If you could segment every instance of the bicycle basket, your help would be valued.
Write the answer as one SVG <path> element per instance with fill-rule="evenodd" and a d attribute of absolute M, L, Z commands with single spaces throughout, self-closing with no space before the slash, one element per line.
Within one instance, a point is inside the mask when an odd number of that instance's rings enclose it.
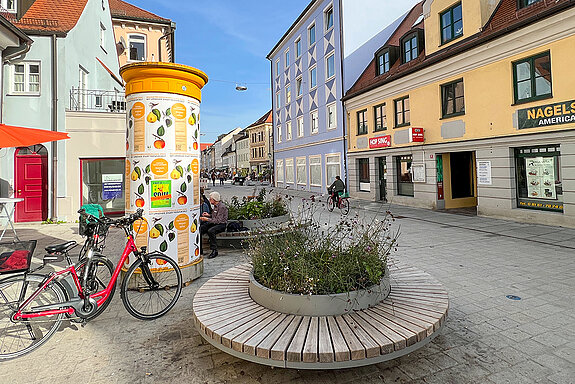
<path fill-rule="evenodd" d="M 343 198 L 348 198 L 350 197 L 348 192 L 342 192 L 344 193 L 340 193 L 340 197 Z"/>
<path fill-rule="evenodd" d="M 29 270 L 32 256 L 36 246 L 37 242 L 36 240 L 31 240 L 29 241 L 25 241 L 5 243 L 0 243 L 0 274 L 4 274 L 21 272 L 25 272 Z"/>
<path fill-rule="evenodd" d="M 85 210 L 86 213 L 96 217 L 100 218 L 104 215 L 103 213 L 103 209 L 100 205 L 96 204 L 86 204 L 82 205 L 81 209 Z M 82 236 L 87 236 L 92 235 L 91 227 L 96 227 L 94 226 L 89 226 L 84 216 L 80 216 L 79 221 L 79 234 Z"/>

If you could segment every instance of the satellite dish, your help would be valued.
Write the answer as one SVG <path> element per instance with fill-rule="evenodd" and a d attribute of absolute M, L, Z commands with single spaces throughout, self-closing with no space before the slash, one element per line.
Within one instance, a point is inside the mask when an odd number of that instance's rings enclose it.
<path fill-rule="evenodd" d="M 127 46 L 127 44 L 123 36 L 121 36 L 119 40 L 116 44 L 117 52 L 118 55 L 121 55 L 126 50 Z"/>

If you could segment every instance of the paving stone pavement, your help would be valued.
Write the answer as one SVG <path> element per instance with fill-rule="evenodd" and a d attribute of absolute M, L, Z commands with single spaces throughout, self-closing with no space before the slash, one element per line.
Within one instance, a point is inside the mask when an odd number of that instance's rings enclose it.
<path fill-rule="evenodd" d="M 147 322 L 134 319 L 125 311 L 118 294 L 104 314 L 84 327 L 67 323 L 43 346 L 25 357 L 0 363 L 0 383 L 62 383 L 70 381 L 93 383 L 426 383 L 575 383 L 575 229 L 516 223 L 473 216 L 458 215 L 368 202 L 353 202 L 352 214 L 366 220 L 381 216 L 388 208 L 398 216 L 393 226 L 402 233 L 395 257 L 430 273 L 446 287 L 450 296 L 449 316 L 442 332 L 434 341 L 414 353 L 389 362 L 359 368 L 334 371 L 303 371 L 273 368 L 240 360 L 221 352 L 203 340 L 192 325 L 192 300 L 197 289 L 211 277 L 226 269 L 246 261 L 245 255 L 236 250 L 222 250 L 217 258 L 205 261 L 205 274 L 183 290 L 180 300 L 172 311 L 158 320 Z M 37 257 L 44 246 L 72 239 L 80 240 L 75 223 L 55 225 L 17 225 L 20 238 L 38 240 Z M 116 262 L 124 241 L 123 234 L 116 230 L 109 236 L 106 254 Z M 226 187 L 215 187 L 227 200 L 233 195 L 253 195 L 253 187 Z M 309 194 L 290 192 L 292 208 L 297 208 Z M 328 215 L 321 206 L 317 213 L 335 221 L 337 214 Z M 522 300 L 509 300 L 506 295 L 518 295 Z"/>

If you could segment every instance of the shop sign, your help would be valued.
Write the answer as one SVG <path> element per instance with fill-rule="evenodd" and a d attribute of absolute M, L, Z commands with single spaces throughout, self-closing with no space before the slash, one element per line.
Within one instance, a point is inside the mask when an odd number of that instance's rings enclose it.
<path fill-rule="evenodd" d="M 172 204 L 171 181 L 169 180 L 152 180 L 151 183 L 151 208 L 171 208 Z"/>
<path fill-rule="evenodd" d="M 575 100 L 529 108 L 518 110 L 518 128 L 521 129 L 541 127 L 570 123 L 575 123 Z"/>
<path fill-rule="evenodd" d="M 424 183 L 426 182 L 425 171 L 425 164 L 423 163 L 412 163 L 411 169 L 412 173 L 412 180 L 413 182 Z"/>
<path fill-rule="evenodd" d="M 540 209 L 556 211 L 563 211 L 563 203 L 542 203 L 538 202 L 522 201 L 520 200 L 518 204 L 519 204 L 520 207 L 527 208 Z"/>
<path fill-rule="evenodd" d="M 384 136 L 380 136 L 372 138 L 369 139 L 369 147 L 370 149 L 379 148 L 390 147 L 391 145 L 391 135 L 388 135 Z"/>
<path fill-rule="evenodd" d="M 477 161 L 477 172 L 478 184 L 481 185 L 492 185 L 491 166 L 491 161 Z"/>
<path fill-rule="evenodd" d="M 422 128 L 413 128 L 413 127 L 409 129 L 410 131 L 410 138 L 411 142 L 424 142 L 424 129 Z"/>
<path fill-rule="evenodd" d="M 121 198 L 123 193 L 123 174 L 102 174 L 102 199 L 107 200 L 115 198 Z"/>

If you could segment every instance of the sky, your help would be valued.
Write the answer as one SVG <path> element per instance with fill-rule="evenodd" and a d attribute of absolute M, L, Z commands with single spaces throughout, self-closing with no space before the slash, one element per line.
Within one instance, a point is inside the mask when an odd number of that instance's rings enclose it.
<path fill-rule="evenodd" d="M 213 143 L 220 134 L 228 132 L 238 127 L 248 127 L 271 109 L 270 63 L 265 57 L 306 7 L 310 0 L 293 0 L 289 1 L 265 0 L 172 0 L 168 1 L 146 0 L 124 0 L 148 11 L 176 22 L 175 55 L 177 63 L 192 66 L 205 72 L 210 80 L 202 91 L 201 118 L 202 143 Z M 418 0 L 343 0 L 346 31 L 345 56 L 411 8 Z M 247 91 L 236 91 L 236 85 L 247 85 Z"/>

